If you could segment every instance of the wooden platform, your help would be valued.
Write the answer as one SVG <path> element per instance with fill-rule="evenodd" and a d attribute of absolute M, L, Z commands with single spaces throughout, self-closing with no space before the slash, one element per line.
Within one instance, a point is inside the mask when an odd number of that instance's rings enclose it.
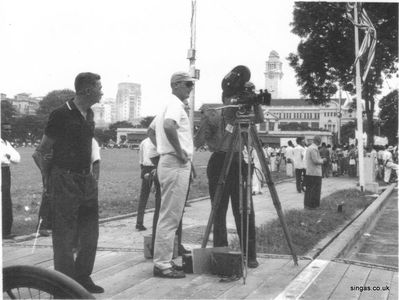
<path fill-rule="evenodd" d="M 92 277 L 95 282 L 104 287 L 106 293 L 94 295 L 99 299 L 264 299 L 288 299 L 284 293 L 291 289 L 297 292 L 293 298 L 306 299 L 398 299 L 398 272 L 365 266 L 353 265 L 340 262 L 326 262 L 324 269 L 313 277 L 311 270 L 314 267 L 310 260 L 299 260 L 299 266 L 295 266 L 290 258 L 259 258 L 260 266 L 255 269 L 250 269 L 245 286 L 242 280 L 222 283 L 219 277 L 207 274 L 189 274 L 183 279 L 163 279 L 153 277 L 152 272 L 153 265 L 151 260 L 146 260 L 141 251 L 121 251 L 117 249 L 100 249 L 97 253 L 96 263 Z M 39 247 L 32 254 L 32 248 L 19 245 L 3 245 L 3 266 L 22 264 L 36 265 L 46 268 L 53 268 L 52 247 Z M 367 290 L 368 286 L 371 289 L 379 287 L 379 291 Z M 366 290 L 360 291 L 360 287 L 366 288 Z"/>
<path fill-rule="evenodd" d="M 94 282 L 104 287 L 106 293 L 94 295 L 99 299 L 214 299 L 218 298 L 231 299 L 273 299 L 283 290 L 311 260 L 299 260 L 299 266 L 294 266 L 292 259 L 286 258 L 271 259 L 259 258 L 260 266 L 256 269 L 250 269 L 245 286 L 242 279 L 230 282 L 221 282 L 218 276 L 203 274 L 189 274 L 183 279 L 167 279 L 155 278 L 152 273 L 153 265 L 152 261 L 145 259 L 142 252 L 99 250 L 97 254 L 94 271 L 92 277 Z M 3 249 L 3 266 L 22 264 L 35 265 L 46 268 L 53 268 L 52 247 L 44 247 L 36 248 L 33 254 L 30 247 L 13 246 L 5 245 Z"/>

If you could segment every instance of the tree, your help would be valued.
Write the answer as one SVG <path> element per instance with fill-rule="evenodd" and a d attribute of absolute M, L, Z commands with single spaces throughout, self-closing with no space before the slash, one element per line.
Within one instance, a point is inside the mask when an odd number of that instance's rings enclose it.
<path fill-rule="evenodd" d="M 341 126 L 341 139 L 340 143 L 342 144 L 347 143 L 349 142 L 349 138 L 353 139 L 355 137 L 356 123 L 351 121 Z"/>
<path fill-rule="evenodd" d="M 2 100 L 1 103 L 1 121 L 4 122 L 9 122 L 11 123 L 15 117 L 16 113 L 16 111 L 11 102 L 7 100 Z"/>
<path fill-rule="evenodd" d="M 62 90 L 55 90 L 48 93 L 42 100 L 39 104 L 39 108 L 37 110 L 37 114 L 47 119 L 47 118 L 52 111 L 63 104 L 68 100 L 72 99 L 75 95 L 74 91 L 68 89 L 64 89 Z"/>
<path fill-rule="evenodd" d="M 12 134 L 13 138 L 17 138 L 21 141 L 30 142 L 34 142 L 42 137 L 45 124 L 44 120 L 38 116 L 34 115 L 26 115 L 15 119 L 13 126 Z"/>
<path fill-rule="evenodd" d="M 398 95 L 398 91 L 394 90 L 384 97 L 379 101 L 380 112 L 379 113 L 379 117 L 381 121 L 381 133 L 388 138 L 390 144 L 396 144 L 398 140 L 398 100 L 399 102 Z"/>
<path fill-rule="evenodd" d="M 148 128 L 151 123 L 155 117 L 156 116 L 146 116 L 148 117 L 144 117 L 140 122 L 141 127 L 144 128 Z"/>
<path fill-rule="evenodd" d="M 120 128 L 132 128 L 134 127 L 133 124 L 127 121 L 119 121 L 110 125 L 109 126 L 109 131 L 111 135 L 113 140 L 116 141 L 117 137 L 117 129 Z"/>
<path fill-rule="evenodd" d="M 346 10 L 346 3 L 330 2 L 295 2 L 294 11 L 294 19 L 291 24 L 293 27 L 292 32 L 302 37 L 297 49 L 297 54 L 291 53 L 288 58 L 296 73 L 297 82 L 301 87 L 301 93 L 309 97 L 309 101 L 319 104 L 327 103 L 337 91 L 338 86 L 352 94 L 356 93 L 354 81 L 355 75 L 352 66 L 355 58 L 354 39 L 354 26 L 345 16 Z M 363 83 L 362 98 L 366 101 L 365 110 L 367 118 L 367 125 L 368 142 L 372 144 L 374 131 L 373 116 L 375 103 L 373 98 L 379 94 L 383 81 L 383 73 L 388 78 L 397 71 L 398 54 L 398 43 L 397 39 L 398 29 L 398 3 L 363 3 L 363 7 L 367 12 L 377 32 L 377 42 L 374 61 L 365 82 Z M 366 60 L 362 59 L 360 66 L 364 66 Z M 364 37 L 360 29 L 360 40 Z"/>
<path fill-rule="evenodd" d="M 110 139 L 116 140 L 116 133 L 114 137 L 114 134 L 115 132 L 108 129 L 105 129 L 95 128 L 95 132 L 94 134 L 100 145 L 106 144 L 108 143 Z"/>

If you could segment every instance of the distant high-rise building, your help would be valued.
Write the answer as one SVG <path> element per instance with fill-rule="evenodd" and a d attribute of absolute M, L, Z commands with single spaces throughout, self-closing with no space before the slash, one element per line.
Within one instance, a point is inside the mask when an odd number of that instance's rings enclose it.
<path fill-rule="evenodd" d="M 0 93 L 0 100 L 2 101 L 7 99 L 7 95 L 3 93 Z"/>
<path fill-rule="evenodd" d="M 132 121 L 140 116 L 141 102 L 141 85 L 136 83 L 118 83 L 118 90 L 116 98 L 116 121 Z"/>
<path fill-rule="evenodd" d="M 107 99 L 101 101 L 101 102 L 96 104 L 92 106 L 92 109 L 94 113 L 94 120 L 96 124 L 97 127 L 106 127 L 113 122 L 112 116 L 112 112 L 113 108 L 115 111 L 115 100 L 111 98 L 107 98 Z"/>
<path fill-rule="evenodd" d="M 265 88 L 271 93 L 272 99 L 277 99 L 281 98 L 281 90 L 280 92 L 281 79 L 283 75 L 282 68 L 282 63 L 279 58 L 279 54 L 275 51 L 274 50 L 270 52 L 269 56 L 269 60 L 266 61 L 265 82 Z"/>

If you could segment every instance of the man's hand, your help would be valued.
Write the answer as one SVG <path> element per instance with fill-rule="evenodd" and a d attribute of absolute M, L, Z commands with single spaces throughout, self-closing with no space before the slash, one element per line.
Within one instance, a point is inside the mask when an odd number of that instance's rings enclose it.
<path fill-rule="evenodd" d="M 182 150 L 181 153 L 176 155 L 179 160 L 184 164 L 186 164 L 187 163 L 189 159 L 187 154 L 185 150 Z"/>

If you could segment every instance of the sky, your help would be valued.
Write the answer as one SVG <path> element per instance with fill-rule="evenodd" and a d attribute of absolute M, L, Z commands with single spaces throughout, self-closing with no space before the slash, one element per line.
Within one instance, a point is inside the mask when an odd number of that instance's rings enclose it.
<path fill-rule="evenodd" d="M 44 96 L 52 90 L 68 88 L 72 90 L 75 76 L 80 72 L 90 71 L 101 75 L 104 94 L 104 98 L 116 98 L 118 82 L 132 82 L 141 84 L 142 94 L 142 116 L 154 115 L 162 102 L 170 93 L 170 75 L 176 71 L 189 71 L 187 51 L 190 47 L 191 0 L 56 0 L 1 0 L 0 5 L 0 33 L 2 46 L 0 52 L 0 93 L 5 93 L 10 98 L 21 92 L 30 93 L 34 96 Z M 265 63 L 273 49 L 277 51 L 283 64 L 283 76 L 281 84 L 281 98 L 300 98 L 293 70 L 286 59 L 291 52 L 295 52 L 300 38 L 290 32 L 294 1 L 234 0 L 197 0 L 196 45 L 197 59 L 195 65 L 200 71 L 200 80 L 196 83 L 195 102 L 197 109 L 202 103 L 219 102 L 221 93 L 221 80 L 236 65 L 246 65 L 251 71 L 251 80 L 259 90 L 265 86 Z"/>

